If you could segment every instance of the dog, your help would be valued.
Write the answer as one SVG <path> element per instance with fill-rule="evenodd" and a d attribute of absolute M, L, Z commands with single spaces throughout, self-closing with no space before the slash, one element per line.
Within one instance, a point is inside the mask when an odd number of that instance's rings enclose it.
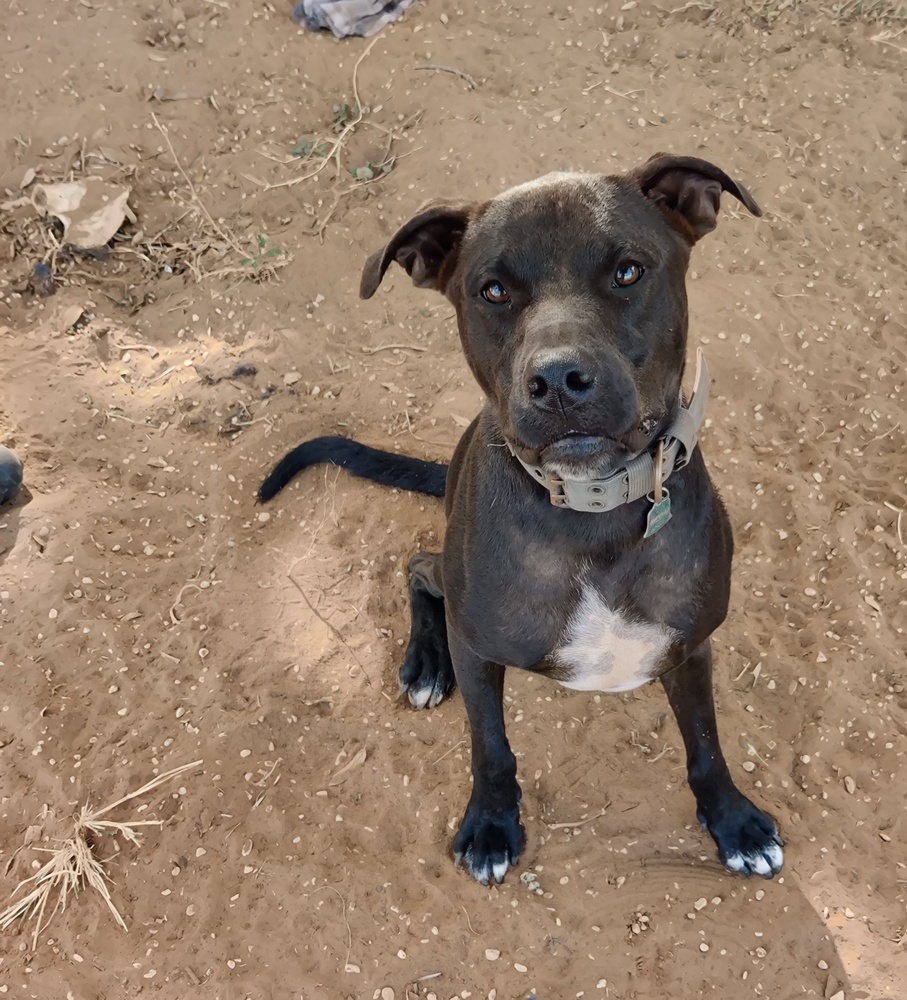
<path fill-rule="evenodd" d="M 688 404 L 681 395 L 689 327 L 685 277 L 693 245 L 717 225 L 722 192 L 731 195 L 757 217 L 762 212 L 748 191 L 712 163 L 693 157 L 658 154 L 625 175 L 556 172 L 513 188 L 485 203 L 434 202 L 409 221 L 364 265 L 360 295 L 373 297 L 392 261 L 403 267 L 417 287 L 438 290 L 454 304 L 465 357 L 485 396 L 484 408 L 463 434 L 449 466 L 379 451 L 342 437 L 320 437 L 301 445 L 281 460 L 259 488 L 259 501 L 269 501 L 299 470 L 326 460 L 374 482 L 445 498 L 447 529 L 442 553 L 414 555 L 409 564 L 412 626 L 400 676 L 401 690 L 416 709 L 435 706 L 459 686 L 471 729 L 472 793 L 453 843 L 455 857 L 480 883 L 500 882 L 525 848 L 516 762 L 505 732 L 503 693 L 506 665 L 541 674 L 577 691 L 623 692 L 660 679 L 681 731 L 698 818 L 728 870 L 771 877 L 782 869 L 783 847 L 775 822 L 735 787 L 720 746 L 713 700 L 710 637 L 727 616 L 733 548 L 731 524 L 696 443 L 708 389 L 707 371 L 699 358 L 695 390 Z"/>

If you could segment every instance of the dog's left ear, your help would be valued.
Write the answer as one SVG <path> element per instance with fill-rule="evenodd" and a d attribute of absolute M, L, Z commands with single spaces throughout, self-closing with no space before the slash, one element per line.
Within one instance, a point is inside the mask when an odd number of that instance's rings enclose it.
<path fill-rule="evenodd" d="M 761 209 L 743 185 L 736 182 L 716 166 L 703 159 L 659 153 L 628 175 L 628 179 L 638 185 L 643 194 L 659 207 L 671 223 L 693 243 L 716 228 L 721 192 L 725 191 L 733 195 L 755 216 L 762 216 Z"/>
<path fill-rule="evenodd" d="M 369 258 L 363 270 L 360 287 L 360 295 L 364 300 L 372 297 L 379 286 L 390 263 L 395 260 L 404 267 L 417 287 L 444 290 L 441 286 L 442 269 L 459 246 L 475 207 L 470 204 L 435 203 L 408 221 L 392 238 L 388 244 Z"/>

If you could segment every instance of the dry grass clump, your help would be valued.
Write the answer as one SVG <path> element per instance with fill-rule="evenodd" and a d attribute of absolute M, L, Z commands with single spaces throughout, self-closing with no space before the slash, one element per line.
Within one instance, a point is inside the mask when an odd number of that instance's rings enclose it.
<path fill-rule="evenodd" d="M 824 5 L 821 9 L 836 21 L 845 23 L 857 21 L 872 23 L 907 23 L 907 3 L 891 3 L 884 0 L 838 0 L 831 4 Z"/>
<path fill-rule="evenodd" d="M 101 808 L 82 807 L 74 822 L 73 835 L 55 848 L 34 848 L 51 855 L 48 861 L 33 875 L 21 881 L 12 893 L 12 897 L 31 884 L 31 890 L 13 902 L 0 915 L 0 929 L 5 930 L 18 920 L 35 920 L 31 949 L 36 950 L 38 937 L 57 913 L 64 911 L 71 897 L 75 897 L 82 888 L 92 888 L 98 892 L 116 921 L 124 930 L 128 930 L 127 924 L 112 901 L 109 887 L 114 882 L 105 867 L 109 859 L 97 858 L 92 847 L 92 838 L 101 836 L 120 835 L 137 846 L 141 843 L 142 827 L 163 825 L 163 821 L 134 819 L 122 823 L 103 818 L 116 807 L 150 792 L 167 781 L 204 763 L 199 760 L 171 770 L 158 776 L 138 789 Z"/>

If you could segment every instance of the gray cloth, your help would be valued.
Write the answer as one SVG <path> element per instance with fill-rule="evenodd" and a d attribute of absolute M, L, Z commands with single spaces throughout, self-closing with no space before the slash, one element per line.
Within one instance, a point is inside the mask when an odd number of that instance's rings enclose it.
<path fill-rule="evenodd" d="M 351 36 L 370 37 L 400 16 L 415 0 L 302 0 L 294 6 L 293 17 L 301 25 L 311 30 L 329 30 L 338 38 Z"/>

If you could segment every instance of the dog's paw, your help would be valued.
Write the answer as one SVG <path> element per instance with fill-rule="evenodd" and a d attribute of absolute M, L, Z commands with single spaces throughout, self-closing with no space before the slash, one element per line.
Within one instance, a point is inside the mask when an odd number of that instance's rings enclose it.
<path fill-rule="evenodd" d="M 457 864 L 462 864 L 473 877 L 484 885 L 488 885 L 492 878 L 498 883 L 502 882 L 508 868 L 517 864 L 526 842 L 525 832 L 519 818 L 519 806 L 506 810 L 483 810 L 470 805 L 453 843 L 453 848 Z"/>
<path fill-rule="evenodd" d="M 783 864 L 783 845 L 775 822 L 741 794 L 738 800 L 719 809 L 707 816 L 700 812 L 699 819 L 703 826 L 713 837 L 718 848 L 720 859 L 728 870 L 748 875 L 755 874 L 770 878 L 781 871 Z"/>
<path fill-rule="evenodd" d="M 405 695 L 413 707 L 418 710 L 437 707 L 455 688 L 455 679 L 446 637 L 432 631 L 413 638 L 410 642 L 399 676 L 401 696 Z"/>

